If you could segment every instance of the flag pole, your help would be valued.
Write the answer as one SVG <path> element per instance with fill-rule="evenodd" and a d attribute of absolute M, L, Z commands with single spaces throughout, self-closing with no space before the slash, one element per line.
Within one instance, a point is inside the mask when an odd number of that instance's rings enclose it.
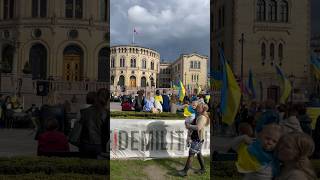
<path fill-rule="evenodd" d="M 133 37 L 132 44 L 134 44 L 134 38 L 135 30 L 133 28 Z"/>

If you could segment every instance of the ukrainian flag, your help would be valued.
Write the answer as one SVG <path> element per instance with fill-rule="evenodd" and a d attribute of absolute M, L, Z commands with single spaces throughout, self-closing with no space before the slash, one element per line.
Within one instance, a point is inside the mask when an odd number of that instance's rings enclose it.
<path fill-rule="evenodd" d="M 276 65 L 276 70 L 278 75 L 282 82 L 283 87 L 283 91 L 281 96 L 280 99 L 280 103 L 285 103 L 290 94 L 292 89 L 291 84 L 290 82 L 280 68 Z"/>
<path fill-rule="evenodd" d="M 250 90 L 250 92 L 251 98 L 254 99 L 256 98 L 256 92 L 254 86 L 255 86 L 255 82 L 253 76 L 253 74 L 250 68 L 249 73 L 248 89 Z"/>
<path fill-rule="evenodd" d="M 186 91 L 182 82 L 180 80 L 179 83 L 177 87 L 179 91 L 178 96 L 179 96 L 179 100 L 182 102 L 184 99 L 186 92 Z"/>
<path fill-rule="evenodd" d="M 186 117 L 188 117 L 195 113 L 195 111 L 190 104 L 189 106 L 185 107 L 184 110 L 184 114 L 182 114 Z"/>
<path fill-rule="evenodd" d="M 316 79 L 320 80 L 320 60 L 315 57 L 316 56 L 311 56 L 311 63 L 313 70 L 314 76 L 315 74 Z"/>
<path fill-rule="evenodd" d="M 221 105 L 222 117 L 222 121 L 230 125 L 234 122 L 234 120 L 239 108 L 241 95 L 241 90 L 235 78 L 231 69 L 225 59 L 223 51 L 219 48 L 220 54 L 220 60 L 223 67 L 221 95 Z"/>

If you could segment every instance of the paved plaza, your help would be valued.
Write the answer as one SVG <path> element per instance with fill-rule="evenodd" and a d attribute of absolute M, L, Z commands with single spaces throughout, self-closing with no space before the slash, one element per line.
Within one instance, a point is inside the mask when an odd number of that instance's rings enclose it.
<path fill-rule="evenodd" d="M 38 141 L 34 140 L 35 132 L 31 129 L 0 129 L 0 157 L 24 156 L 36 156 L 37 154 L 37 142 Z M 70 150 L 73 151 L 77 151 L 77 147 L 70 145 Z"/>

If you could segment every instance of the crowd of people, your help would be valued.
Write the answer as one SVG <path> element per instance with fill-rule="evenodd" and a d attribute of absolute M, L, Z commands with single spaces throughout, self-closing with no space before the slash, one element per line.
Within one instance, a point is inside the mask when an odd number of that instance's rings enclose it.
<path fill-rule="evenodd" d="M 319 157 L 319 137 L 318 133 L 319 129 L 312 130 L 311 125 L 312 119 L 306 114 L 306 108 L 304 104 L 283 104 L 276 106 L 273 100 L 269 100 L 260 104 L 253 102 L 248 107 L 245 103 L 240 108 L 235 120 L 234 126 L 236 130 L 237 136 L 231 143 L 226 144 L 227 149 L 231 149 L 237 152 L 238 158 L 236 165 L 239 172 L 244 174 L 244 179 L 264 179 L 269 180 L 273 179 L 286 180 L 312 180 L 317 178 L 316 174 L 309 159 L 312 156 Z M 215 119 L 221 123 L 221 114 L 216 103 Z"/>
<path fill-rule="evenodd" d="M 57 92 L 51 92 L 48 94 L 46 103 L 39 108 L 33 104 L 30 109 L 25 111 L 31 116 L 28 116 L 36 127 L 36 133 L 35 138 L 38 142 L 38 149 L 37 154 L 49 156 L 50 155 L 73 156 L 72 152 L 70 152 L 69 143 L 71 137 L 68 137 L 75 128 L 72 128 L 76 122 L 80 124 L 80 129 L 76 130 L 80 132 L 77 138 L 79 142 L 77 145 L 80 152 L 73 155 L 88 158 L 101 158 L 107 151 L 107 146 L 109 127 L 107 121 L 109 111 L 107 102 L 109 97 L 109 92 L 105 89 L 101 89 L 96 92 L 88 92 L 86 99 L 86 104 L 78 105 L 76 96 L 72 97 L 71 101 L 67 100 L 63 101 Z M 4 120 L 11 118 L 9 113 L 11 109 L 15 108 L 14 104 L 6 98 L 6 100 L 2 101 L 3 96 L 1 96 L 1 108 L 0 115 L 2 124 L 6 121 Z M 74 107 L 77 103 L 78 107 Z"/>
<path fill-rule="evenodd" d="M 144 91 L 140 89 L 137 93 L 138 95 L 133 98 L 130 96 L 124 96 L 122 99 L 121 108 L 122 106 L 122 111 L 128 111 L 145 112 L 158 113 L 167 112 L 176 114 L 178 112 L 183 108 L 185 104 L 189 104 L 193 101 L 198 100 L 204 102 L 208 105 L 210 96 L 208 95 L 194 93 L 194 94 L 188 96 L 188 95 L 184 96 L 183 101 L 179 101 L 179 96 L 175 94 L 170 94 L 165 90 L 163 90 L 161 95 L 161 91 L 157 89 L 155 93 L 150 92 L 146 92 L 146 95 L 144 95 Z"/>

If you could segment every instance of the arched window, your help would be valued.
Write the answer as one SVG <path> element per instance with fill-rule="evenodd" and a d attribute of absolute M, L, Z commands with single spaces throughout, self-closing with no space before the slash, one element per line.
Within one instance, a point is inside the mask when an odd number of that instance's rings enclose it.
<path fill-rule="evenodd" d="M 151 62 L 151 70 L 154 70 L 154 62 Z"/>
<path fill-rule="evenodd" d="M 47 51 L 45 47 L 41 44 L 36 44 L 32 46 L 29 53 L 29 63 L 31 64 L 32 70 L 32 79 L 46 79 L 47 73 Z"/>
<path fill-rule="evenodd" d="M 133 57 L 131 59 L 131 68 L 136 68 L 136 59 L 137 58 Z"/>
<path fill-rule="evenodd" d="M 269 7 L 269 16 L 268 14 L 269 18 L 269 21 L 277 21 L 277 2 L 274 0 L 270 0 Z"/>
<path fill-rule="evenodd" d="M 13 46 L 9 45 L 5 47 L 2 52 L 2 63 L 1 61 L 2 65 L 2 68 L 5 68 L 5 72 L 7 73 L 11 73 L 12 71 L 14 55 L 15 48 Z"/>
<path fill-rule="evenodd" d="M 131 76 L 130 79 L 130 87 L 136 87 L 136 77 L 135 76 Z"/>
<path fill-rule="evenodd" d="M 270 46 L 270 59 L 273 60 L 274 60 L 274 52 L 275 48 L 273 43 L 271 43 Z"/>
<path fill-rule="evenodd" d="M 14 9 L 15 4 L 14 0 L 4 0 L 3 13 L 4 13 L 3 16 L 4 19 L 12 19 L 14 15 L 14 11 L 15 7 Z"/>
<path fill-rule="evenodd" d="M 108 80 L 109 76 L 109 66 L 108 59 L 109 61 L 107 50 L 109 50 L 105 47 L 100 50 L 98 60 L 98 81 L 106 82 Z M 113 58 L 112 56 L 111 63 L 111 67 L 114 68 L 115 62 L 114 56 Z"/>
<path fill-rule="evenodd" d="M 280 6 L 280 18 L 281 22 L 288 22 L 288 2 L 286 0 L 282 0 Z"/>
<path fill-rule="evenodd" d="M 151 86 L 152 87 L 156 86 L 155 85 L 154 78 L 152 77 L 150 78 Z"/>
<path fill-rule="evenodd" d="M 265 21 L 266 19 L 266 5 L 265 0 L 258 0 L 257 3 L 257 11 L 256 9 L 257 13 L 257 20 L 260 21 Z"/>
<path fill-rule="evenodd" d="M 83 16 L 83 0 L 65 0 L 65 14 L 66 18 L 74 18 L 81 19 Z"/>
<path fill-rule="evenodd" d="M 125 67 L 125 57 L 121 57 L 120 60 L 120 67 Z"/>
<path fill-rule="evenodd" d="M 124 86 L 125 84 L 125 78 L 122 74 L 119 78 L 118 86 L 119 85 L 120 86 Z"/>
<path fill-rule="evenodd" d="M 146 77 L 141 77 L 141 87 L 146 87 Z"/>
<path fill-rule="evenodd" d="M 42 17 L 47 17 L 47 0 L 32 0 L 32 16 L 33 18 L 38 17 L 44 18 Z"/>
<path fill-rule="evenodd" d="M 281 61 L 283 58 L 283 46 L 280 42 L 278 49 L 278 56 Z"/>
<path fill-rule="evenodd" d="M 146 59 L 143 59 L 142 62 L 142 69 L 146 69 Z"/>
<path fill-rule="evenodd" d="M 114 76 L 111 76 L 111 85 L 114 85 Z"/>
<path fill-rule="evenodd" d="M 113 56 L 111 59 L 111 68 L 114 68 L 115 66 L 115 60 Z"/>
<path fill-rule="evenodd" d="M 261 56 L 264 61 L 266 57 L 266 47 L 265 43 L 262 43 L 261 48 Z"/>

